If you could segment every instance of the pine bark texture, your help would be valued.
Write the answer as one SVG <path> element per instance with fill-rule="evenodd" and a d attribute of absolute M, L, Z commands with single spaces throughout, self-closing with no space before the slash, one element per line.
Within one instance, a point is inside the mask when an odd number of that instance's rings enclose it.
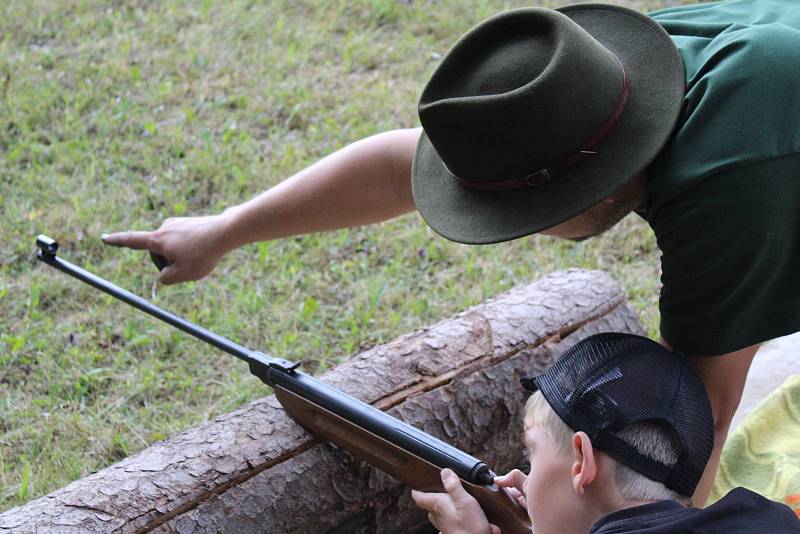
<path fill-rule="evenodd" d="M 0 514 L 0 533 L 59 532 L 202 532 L 402 533 L 428 530 L 426 515 L 414 506 L 407 488 L 385 474 L 327 443 L 321 443 L 291 420 L 271 395 L 155 444 L 137 454 L 41 498 Z M 318 378 L 474 455 L 502 474 L 522 462 L 521 426 L 524 397 L 518 382 L 521 375 L 541 372 L 578 340 L 601 331 L 643 332 L 616 281 L 601 271 L 572 270 L 556 273 L 514 289 L 434 325 L 356 355 Z"/>

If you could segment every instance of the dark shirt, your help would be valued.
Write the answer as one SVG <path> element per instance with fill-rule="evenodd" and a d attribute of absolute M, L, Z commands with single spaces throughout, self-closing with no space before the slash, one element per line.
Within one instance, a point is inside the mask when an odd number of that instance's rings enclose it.
<path fill-rule="evenodd" d="M 648 171 L 649 202 L 644 215 L 654 231 L 662 255 L 661 334 L 677 351 L 713 357 L 800 330 L 800 3 L 796 0 L 730 0 L 665 9 L 650 14 L 670 35 L 682 56 L 686 72 L 686 92 L 683 109 L 671 140 Z"/>
<path fill-rule="evenodd" d="M 800 521 L 793 511 L 785 505 L 767 499 L 745 488 L 736 488 L 714 504 L 702 509 L 684 507 L 675 501 L 667 500 L 621 510 L 605 515 L 592 526 L 589 534 L 615 534 L 619 533 L 664 534 L 670 533 L 691 534 L 779 534 L 800 533 Z"/>

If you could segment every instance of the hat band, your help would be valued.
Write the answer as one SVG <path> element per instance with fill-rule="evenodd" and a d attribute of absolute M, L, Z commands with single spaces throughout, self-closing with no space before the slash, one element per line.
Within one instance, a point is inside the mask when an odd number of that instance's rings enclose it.
<path fill-rule="evenodd" d="M 459 177 L 447 169 L 456 181 L 467 188 L 480 191 L 501 191 L 539 186 L 548 182 L 557 174 L 565 171 L 575 166 L 588 158 L 597 154 L 596 148 L 613 131 L 619 122 L 628 101 L 630 90 L 630 82 L 628 74 L 621 62 L 615 55 L 623 73 L 623 87 L 619 98 L 615 107 L 609 116 L 593 135 L 575 152 L 551 168 L 542 168 L 523 177 L 501 181 L 481 181 L 467 180 Z"/>

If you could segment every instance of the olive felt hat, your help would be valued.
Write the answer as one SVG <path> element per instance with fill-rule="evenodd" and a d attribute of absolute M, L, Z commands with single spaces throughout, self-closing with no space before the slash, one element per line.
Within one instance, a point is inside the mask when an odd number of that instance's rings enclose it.
<path fill-rule="evenodd" d="M 684 72 L 681 57 L 667 33 L 651 18 L 628 8 L 601 4 L 578 4 L 557 9 L 527 8 L 508 11 L 489 18 L 468 31 L 445 56 L 424 89 L 419 102 L 419 114 L 423 129 L 413 162 L 412 189 L 417 209 L 434 230 L 450 240 L 472 244 L 496 243 L 534 233 L 564 221 L 593 206 L 646 168 L 667 142 L 677 120 L 684 95 Z"/>

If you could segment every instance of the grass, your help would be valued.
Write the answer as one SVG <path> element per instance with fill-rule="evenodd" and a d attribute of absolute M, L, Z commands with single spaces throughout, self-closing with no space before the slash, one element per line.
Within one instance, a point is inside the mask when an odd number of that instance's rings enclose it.
<path fill-rule="evenodd" d="M 440 2 L 334 1 L 156 1 L 10 0 L 0 4 L 0 495 L 0 511 L 45 494 L 185 428 L 226 412 L 268 391 L 235 360 L 35 261 L 34 236 L 42 232 L 58 239 L 67 258 L 160 305 L 246 345 L 305 362 L 314 373 L 331 366 L 348 355 L 430 323 L 553 270 L 577 266 L 609 270 L 621 281 L 650 334 L 657 334 L 658 249 L 645 223 L 630 217 L 602 237 L 576 244 L 537 236 L 490 247 L 466 247 L 437 238 L 415 214 L 376 226 L 247 246 L 229 255 L 206 280 L 168 288 L 154 285 L 154 270 L 144 254 L 103 247 L 98 235 L 111 230 L 156 228 L 166 216 L 213 213 L 249 198 L 344 144 L 383 130 L 418 124 L 414 106 L 422 85 L 453 41 L 474 23 L 499 10 L 528 2 L 444 0 Z M 677 2 L 643 0 L 623 3 L 646 10 Z"/>

